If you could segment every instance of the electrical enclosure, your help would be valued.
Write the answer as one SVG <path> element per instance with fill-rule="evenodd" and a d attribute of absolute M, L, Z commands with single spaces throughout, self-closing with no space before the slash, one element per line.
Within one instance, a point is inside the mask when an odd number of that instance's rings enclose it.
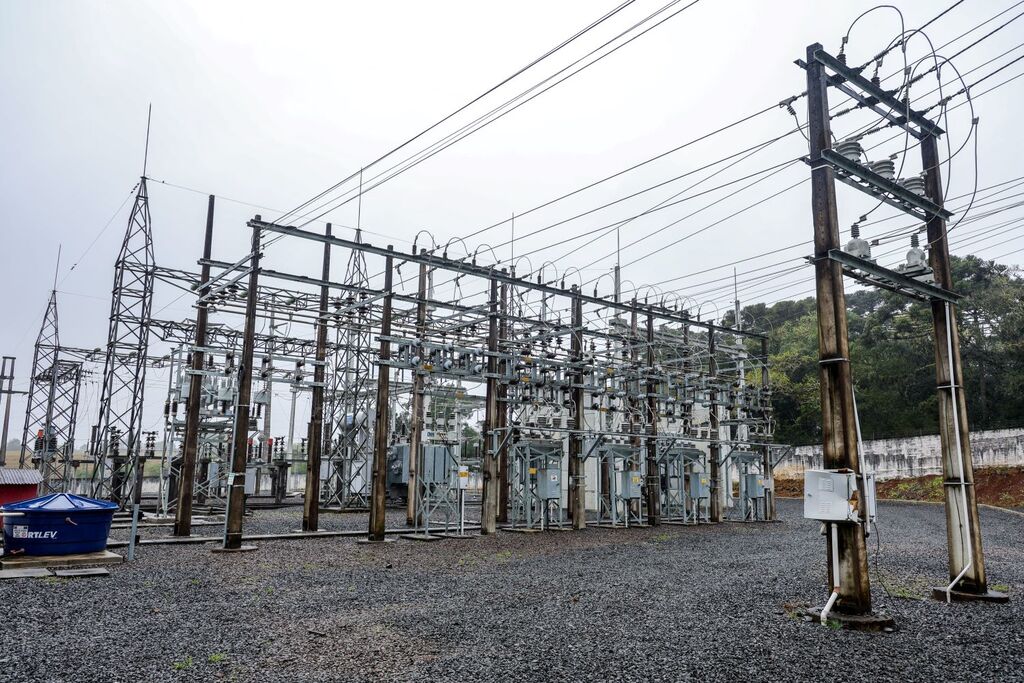
<path fill-rule="evenodd" d="M 633 500 L 641 498 L 642 476 L 640 472 L 635 470 L 625 470 L 620 473 L 620 480 L 619 497 L 628 500 Z"/>
<path fill-rule="evenodd" d="M 851 471 L 825 470 L 806 470 L 805 474 L 804 489 L 804 518 L 828 522 L 860 522 L 857 507 L 857 496 L 858 490 L 855 473 Z"/>
<path fill-rule="evenodd" d="M 710 482 L 707 474 L 702 472 L 696 472 L 688 475 L 688 494 L 691 499 L 696 499 L 709 498 L 710 494 Z"/>
<path fill-rule="evenodd" d="M 765 484 L 763 475 L 753 473 L 745 475 L 745 487 L 747 498 L 763 498 L 765 495 Z"/>

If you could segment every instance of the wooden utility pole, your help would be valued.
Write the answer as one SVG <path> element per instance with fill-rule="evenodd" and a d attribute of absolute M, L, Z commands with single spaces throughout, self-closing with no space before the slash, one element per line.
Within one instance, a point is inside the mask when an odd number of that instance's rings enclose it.
<path fill-rule="evenodd" d="M 316 350 L 311 401 L 311 418 L 308 436 L 307 465 L 302 526 L 302 531 L 313 532 L 318 530 L 320 495 L 320 473 L 323 451 L 323 420 L 326 377 L 325 368 L 328 325 L 328 307 L 329 289 L 327 284 L 330 280 L 330 254 L 331 244 L 329 240 L 324 241 L 322 267 L 322 280 L 320 291 L 316 329 Z M 332 232 L 332 226 L 327 222 L 325 235 L 330 239 Z"/>
<path fill-rule="evenodd" d="M 407 492 L 406 525 L 412 526 L 417 523 L 416 507 L 419 494 L 418 474 L 424 419 L 424 378 L 417 367 L 413 370 L 412 387 L 411 426 L 410 430 Z M 417 336 L 422 342 L 426 333 L 426 324 L 428 265 L 421 261 L 418 276 L 418 291 L 416 319 Z M 421 248 L 420 255 L 426 254 L 426 249 Z"/>
<path fill-rule="evenodd" d="M 819 336 L 819 365 L 823 434 L 824 468 L 854 471 L 859 477 L 861 470 L 857 445 L 848 339 L 847 316 L 842 267 L 840 263 L 829 258 L 830 250 L 841 248 L 836 200 L 834 171 L 822 161 L 821 152 L 831 148 L 830 120 L 827 93 L 828 82 L 822 65 L 814 56 L 823 46 L 815 44 L 807 48 L 807 79 L 809 158 L 811 170 L 817 313 Z M 826 564 L 831 585 L 838 586 L 839 596 L 833 612 L 866 616 L 872 609 L 864 528 L 857 523 L 837 523 L 839 577 L 833 577 L 830 543 L 826 535 Z M 859 496 L 860 519 L 867 519 L 865 496 Z"/>
<path fill-rule="evenodd" d="M 499 449 L 497 457 L 498 498 L 496 516 L 497 522 L 508 523 L 508 501 L 509 497 L 508 474 L 508 440 L 503 437 L 507 435 L 509 406 L 507 401 L 508 393 L 508 384 L 503 381 L 498 384 L 497 421 L 504 445 Z M 507 340 L 508 332 L 508 321 L 509 305 L 508 298 L 509 286 L 504 281 L 500 286 L 499 348 L 503 348 L 501 343 Z M 508 363 L 504 359 L 499 362 L 499 371 L 504 378 L 508 376 Z"/>
<path fill-rule="evenodd" d="M 192 373 L 189 379 L 189 391 L 186 402 L 186 421 L 182 459 L 179 471 L 175 516 L 174 535 L 181 537 L 190 536 L 193 504 L 193 494 L 197 456 L 203 377 L 200 373 L 203 369 L 208 321 L 208 304 L 203 297 L 207 294 L 210 275 L 209 261 L 212 255 L 212 241 L 215 201 L 215 195 L 209 195 L 202 264 L 200 274 L 200 285 L 196 293 L 200 299 L 197 308 L 196 325 L 190 367 Z"/>
<path fill-rule="evenodd" d="M 242 352 L 238 367 L 238 393 L 233 432 L 232 465 L 228 480 L 228 503 L 226 531 L 222 550 L 235 551 L 250 549 L 241 545 L 245 498 L 245 482 L 248 447 L 248 437 L 251 409 L 251 393 L 257 298 L 259 282 L 261 228 L 253 227 L 249 278 L 246 302 Z M 256 222 L 262 218 L 257 215 Z"/>
<path fill-rule="evenodd" d="M 490 282 L 490 302 L 486 390 L 485 419 L 483 439 L 484 448 L 482 470 L 483 487 L 481 505 L 481 535 L 496 534 L 496 526 L 498 495 L 497 451 L 501 435 L 497 431 L 498 419 L 497 360 L 496 355 L 498 348 L 498 313 L 499 297 L 497 280 L 492 278 Z"/>
<path fill-rule="evenodd" d="M 656 526 L 661 523 L 661 481 L 657 455 L 657 433 L 659 418 L 657 398 L 658 384 L 655 377 L 654 314 L 648 313 L 646 322 L 647 352 L 647 382 L 646 386 L 647 400 L 647 411 L 650 422 L 646 443 L 646 477 L 645 488 L 648 525 Z"/>
<path fill-rule="evenodd" d="M 585 503 L 585 469 L 582 448 L 583 433 L 585 422 L 583 356 L 584 339 L 582 301 L 578 287 L 573 285 L 571 323 L 571 355 L 575 366 L 571 375 L 572 386 L 571 391 L 574 413 L 573 428 L 569 441 L 569 505 L 573 529 L 580 530 L 586 528 Z"/>
<path fill-rule="evenodd" d="M 262 459 L 266 464 L 270 473 L 271 491 L 276 494 L 277 473 L 273 465 L 272 407 L 273 401 L 274 342 L 276 318 L 274 309 L 271 309 L 268 330 L 268 338 L 266 346 L 266 355 L 264 363 L 264 389 L 266 396 L 266 401 L 263 406 L 263 436 L 262 443 L 263 455 Z M 259 480 L 257 480 L 257 494 L 259 491 Z"/>
<path fill-rule="evenodd" d="M 0 397 L 6 395 L 7 399 L 5 405 L 2 430 L 2 436 L 0 436 L 0 467 L 6 466 L 6 452 L 7 444 L 11 402 L 14 394 L 13 387 L 14 371 L 16 358 L 11 356 L 3 356 L 2 361 L 2 369 L 0 369 Z"/>
<path fill-rule="evenodd" d="M 709 420 L 710 424 L 709 461 L 710 474 L 709 479 L 709 520 L 713 523 L 722 522 L 723 518 L 721 499 L 721 483 L 720 479 L 721 461 L 720 426 L 717 379 L 718 369 L 716 343 L 714 325 L 708 327 L 708 355 L 709 353 L 707 380 L 709 384 Z"/>
<path fill-rule="evenodd" d="M 1004 594 L 988 590 L 973 473 L 973 465 L 966 403 L 963 387 L 962 365 L 955 305 L 933 298 L 931 304 L 934 336 L 941 450 L 943 470 L 949 568 L 951 587 L 957 599 L 978 599 L 1005 600 Z M 945 219 L 934 214 L 927 223 L 930 263 L 937 285 L 949 291 L 953 289 Z M 939 156 L 936 137 L 929 135 L 921 140 L 922 165 L 924 169 L 926 196 L 939 207 L 943 207 L 943 194 Z M 945 587 L 933 590 L 933 597 L 945 600 L 950 596 Z"/>
<path fill-rule="evenodd" d="M 389 391 L 390 387 L 390 342 L 393 295 L 393 246 L 388 244 L 385 269 L 384 297 L 382 307 L 380 350 L 376 404 L 376 417 L 374 431 L 374 446 L 369 527 L 369 541 L 380 542 L 385 540 L 387 473 L 387 462 L 390 421 L 389 417 L 390 403 Z"/>
<path fill-rule="evenodd" d="M 765 520 L 775 520 L 775 505 L 773 475 L 773 464 L 771 460 L 771 448 L 768 442 L 769 437 L 766 432 L 764 438 L 766 442 L 762 447 L 763 470 L 766 481 L 765 496 Z M 764 406 L 764 399 L 770 386 L 770 378 L 768 361 L 769 353 L 768 338 L 761 338 L 761 377 L 762 399 L 762 410 Z M 767 431 L 767 416 L 763 416 L 766 422 L 765 426 Z"/>
<path fill-rule="evenodd" d="M 639 398 L 642 392 L 646 391 L 645 383 L 641 378 L 639 350 L 640 346 L 640 341 L 638 310 L 638 303 L 635 297 L 632 301 L 630 316 L 630 336 L 631 340 L 630 359 L 630 365 L 637 378 L 631 392 L 636 398 L 631 397 L 630 424 L 630 432 L 631 458 L 624 468 L 629 469 L 639 468 L 639 453 L 643 441 L 641 433 L 643 421 L 639 417 L 646 404 Z M 631 514 L 640 516 L 639 501 L 626 501 L 623 506 L 628 506 L 624 511 L 627 517 Z M 614 464 L 609 475 L 615 478 Z M 617 504 L 613 499 L 612 504 Z"/>

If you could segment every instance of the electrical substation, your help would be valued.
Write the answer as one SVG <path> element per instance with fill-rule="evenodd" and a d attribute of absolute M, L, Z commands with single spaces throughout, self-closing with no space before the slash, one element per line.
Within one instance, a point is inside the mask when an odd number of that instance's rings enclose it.
<path fill-rule="evenodd" d="M 16 362 L 28 386 L 17 392 L 14 356 L 4 356 L 0 392 L 6 399 L 3 443 L 8 441 L 12 395 L 26 395 L 16 469 L 39 474 L 9 476 L 11 485 L 36 486 L 39 507 L 3 507 L 5 530 L 53 510 L 82 533 L 102 514 L 129 537 L 98 541 L 107 562 L 115 549 L 132 561 L 158 548 L 170 557 L 202 548 L 203 562 L 251 573 L 266 544 L 286 542 L 295 558 L 320 544 L 338 544 L 366 562 L 393 562 L 393 548 L 486 548 L 498 538 L 547 550 L 569 538 L 640 539 L 652 547 L 666 540 L 651 529 L 676 529 L 689 546 L 716 546 L 726 534 L 743 534 L 739 552 L 770 568 L 782 548 L 821 578 L 820 593 L 795 595 L 766 579 L 764 600 L 745 609 L 768 614 L 777 603 L 803 630 L 826 633 L 818 625 L 891 633 L 904 629 L 903 616 L 879 570 L 880 534 L 899 548 L 903 509 L 879 502 L 878 475 L 866 453 L 856 395 L 857 349 L 851 350 L 846 286 L 922 303 L 930 313 L 942 478 L 947 578 L 929 589 L 936 610 L 956 601 L 965 609 L 1009 610 L 1006 587 L 990 583 L 983 548 L 957 311 L 965 296 L 956 291 L 947 234 L 969 215 L 978 193 L 977 146 L 983 82 L 1010 64 L 957 69 L 958 56 L 1010 24 L 1001 13 L 984 23 L 967 46 L 944 52 L 924 37 L 959 1 L 916 30 L 906 26 L 890 41 L 858 36 L 857 54 L 874 55 L 859 65 L 847 55 L 853 24 L 836 51 L 814 42 L 791 66 L 794 94 L 697 139 L 718 135 L 764 113 L 785 120 L 789 132 L 697 169 L 710 173 L 687 191 L 731 167 L 715 166 L 793 136 L 800 155 L 715 188 L 742 197 L 732 184 L 796 167 L 803 171 L 788 197 L 811 208 L 796 263 L 740 280 L 734 265 L 748 260 L 731 243 L 721 248 L 729 274 L 711 267 L 679 289 L 677 272 L 648 272 L 621 262 L 620 239 L 638 218 L 711 190 L 669 200 L 592 231 L 617 243 L 600 276 L 589 276 L 590 264 L 544 254 L 541 233 L 566 221 L 517 236 L 516 217 L 448 240 L 425 228 L 404 244 L 363 228 L 361 214 L 373 188 L 453 143 L 448 139 L 387 169 L 375 161 L 286 213 L 261 209 L 240 225 L 219 216 L 226 198 L 207 191 L 181 199 L 206 222 L 174 228 L 203 236 L 193 263 L 163 263 L 160 203 L 151 206 L 150 139 L 162 125 L 151 107 L 142 173 L 131 194 L 129 219 L 113 263 L 106 341 L 61 326 L 62 299 L 55 276 L 29 363 Z M 795 450 L 780 439 L 773 334 L 743 309 L 796 270 L 814 279 L 822 466 L 804 471 L 802 506 L 779 511 L 774 472 Z M 952 197 L 943 175 L 974 137 L 975 179 L 969 203 Z M 713 564 L 654 590 L 704 592 L 701 575 L 720 573 Z M 804 520 L 818 530 L 791 546 L 775 540 L 781 528 Z M 581 559 L 570 603 L 587 602 L 586 561 Z M 215 250 L 220 232 L 245 235 L 248 249 Z M 189 316 L 153 308 L 158 293 L 178 298 Z M 649 163 L 650 159 L 531 209 L 528 214 Z M 508 582 L 524 594 L 542 593 L 525 570 Z M 355 226 L 339 225 L 330 213 L 343 205 L 356 212 Z M 950 111 L 969 105 L 969 125 L 950 128 Z M 18 538 L 48 542 L 58 531 L 22 531 Z M 94 404 L 83 410 L 83 388 L 91 380 L 98 390 Z M 877 210 L 906 225 L 902 229 L 867 219 Z M 12 536 L 1 559 L 25 562 Z M 259 520 L 270 513 L 286 521 L 269 533 Z M 909 63 L 908 45 L 930 47 Z M 622 580 L 647 585 L 639 568 Z M 601 210 L 629 197 L 596 199 Z M 679 243 L 669 232 L 655 250 Z"/>

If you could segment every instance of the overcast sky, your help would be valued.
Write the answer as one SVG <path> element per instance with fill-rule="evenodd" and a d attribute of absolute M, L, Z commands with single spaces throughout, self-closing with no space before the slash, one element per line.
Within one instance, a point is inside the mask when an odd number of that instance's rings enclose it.
<path fill-rule="evenodd" d="M 33 344 L 54 278 L 58 245 L 64 249 L 57 278 L 62 343 L 86 348 L 105 345 L 113 264 L 131 206 L 121 207 L 142 171 L 147 105 L 153 106 L 148 172 L 156 258 L 161 265 L 193 269 L 200 254 L 207 193 L 219 194 L 214 257 L 234 261 L 246 250 L 245 219 L 291 209 L 485 91 L 617 5 L 613 2 L 69 2 L 8 0 L 0 4 L 0 195 L 4 209 L 0 258 L 4 280 L 0 352 L 18 358 L 18 388 L 26 388 Z M 406 250 L 421 228 L 441 243 L 504 219 L 804 91 L 805 75 L 793 62 L 816 40 L 834 53 L 853 18 L 874 4 L 704 0 L 480 131 L 363 197 L 361 223 L 370 241 Z M 808 177 L 807 166 L 797 163 L 747 189 L 740 183 L 627 224 L 620 233 L 623 246 L 702 208 L 700 212 L 621 252 L 625 278 L 641 286 L 811 239 L 808 184 L 801 185 L 732 218 L 727 216 Z M 516 222 L 519 236 L 791 131 L 796 122 L 784 109 L 779 109 Z M 977 98 L 979 188 L 1020 177 L 1022 78 Z M 414 152 L 541 81 L 668 2 L 639 0 L 407 150 Z M 639 213 L 707 176 L 707 172 L 666 185 L 638 198 L 515 244 L 516 254 L 552 245 L 530 259 L 535 266 L 581 243 L 564 240 Z M 739 264 L 742 299 L 772 301 L 809 289 L 809 269 L 744 284 L 744 271 L 803 255 L 798 249 Z M 926 31 L 936 48 L 1011 6 L 1011 0 L 967 0 Z M 863 63 L 900 33 L 899 16 L 879 9 L 855 25 L 848 49 L 851 63 Z M 792 134 L 693 190 L 689 195 L 805 154 L 804 138 Z M 556 265 L 586 267 L 578 282 L 608 272 L 615 260 L 613 232 Z M 1018 45 L 1023 19 L 954 60 L 963 73 Z M 714 318 L 733 295 L 695 277 L 662 286 L 692 297 Z M 974 183 L 973 141 L 947 166 L 950 198 L 971 194 Z M 318 250 L 289 245 L 273 253 L 271 264 L 315 275 Z M 953 250 L 994 257 L 1024 246 L 1012 230 Z M 154 295 L 157 318 L 192 318 L 191 302 L 164 286 Z M 899 2 L 908 29 L 921 25 L 949 3 Z M 87 379 L 79 421 L 80 439 L 95 420 L 99 373 Z M 844 229 L 873 204 L 841 185 L 840 216 Z M 951 110 L 947 124 L 954 152 L 970 131 L 968 107 Z M 940 51 L 946 57 L 1017 14 L 1015 9 Z M 512 229 L 508 224 L 470 240 L 469 248 L 508 241 Z M 915 106 L 934 103 L 934 76 L 914 88 Z M 356 225 L 354 202 L 325 217 L 339 226 Z M 969 83 L 1024 52 L 1017 50 L 964 77 Z M 152 372 L 146 384 L 161 405 L 167 377 Z M 974 95 L 1022 71 L 1019 62 L 979 86 Z M 11 437 L 21 437 L 23 401 L 14 401 Z M 917 61 L 929 52 L 918 36 L 909 43 L 908 57 Z M 871 120 L 853 116 L 834 123 L 837 134 Z M 885 59 L 883 76 L 903 68 L 898 50 Z M 960 89 L 954 73 L 944 69 L 945 95 Z M 901 137 L 871 155 L 903 151 Z M 906 155 L 908 173 L 921 169 L 916 151 Z M 721 220 L 720 224 L 673 246 L 675 240 Z M 806 100 L 794 104 L 801 121 L 806 120 Z M 895 219 L 879 225 L 878 233 L 906 222 Z M 704 279 L 726 278 L 730 268 L 709 273 Z M 161 418 L 154 411 L 145 427 L 157 428 Z M 1001 260 L 1022 263 L 1024 251 Z M 983 225 L 1014 217 L 1009 211 Z M 871 218 L 894 216 L 885 208 Z"/>

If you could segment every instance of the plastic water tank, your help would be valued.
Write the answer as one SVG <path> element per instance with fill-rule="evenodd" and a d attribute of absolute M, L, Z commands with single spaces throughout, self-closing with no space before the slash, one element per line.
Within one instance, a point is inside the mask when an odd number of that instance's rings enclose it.
<path fill-rule="evenodd" d="M 4 516 L 4 542 L 6 555 L 61 555 L 102 551 L 106 546 L 113 515 L 118 506 L 111 502 L 91 499 L 67 493 L 58 493 L 4 506 L 0 510 L 6 513 L 21 513 L 21 516 Z"/>

